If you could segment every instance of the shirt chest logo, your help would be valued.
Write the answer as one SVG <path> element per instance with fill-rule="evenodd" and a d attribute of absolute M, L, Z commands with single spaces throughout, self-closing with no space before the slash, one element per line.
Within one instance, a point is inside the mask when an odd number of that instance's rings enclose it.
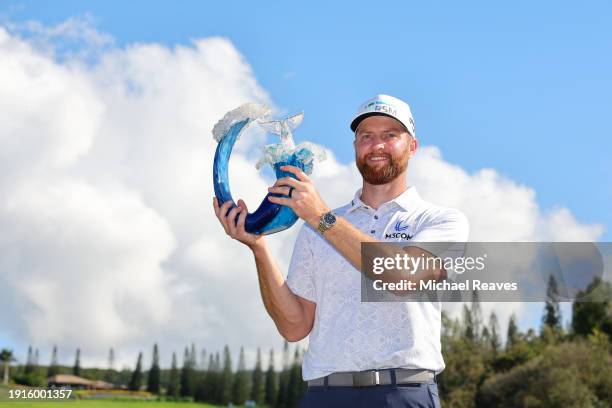
<path fill-rule="evenodd" d="M 407 230 L 409 227 L 409 225 L 403 225 L 401 224 L 407 220 L 401 220 L 401 219 L 397 221 L 395 225 L 395 231 L 400 232 Z"/>
<path fill-rule="evenodd" d="M 395 224 L 394 228 L 395 232 L 385 234 L 385 239 L 395 239 L 400 238 L 406 240 L 410 240 L 413 236 L 404 231 L 408 230 L 409 226 L 406 220 L 399 219 Z"/>

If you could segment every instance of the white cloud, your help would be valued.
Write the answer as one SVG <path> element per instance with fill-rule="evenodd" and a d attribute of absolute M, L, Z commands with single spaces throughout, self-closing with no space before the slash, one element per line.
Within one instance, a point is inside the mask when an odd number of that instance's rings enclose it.
<path fill-rule="evenodd" d="M 134 362 L 136 351 L 143 348 L 147 355 L 153 342 L 159 341 L 166 365 L 173 349 L 181 356 L 184 345 L 193 342 L 210 350 L 219 350 L 227 342 L 235 352 L 243 344 L 251 357 L 256 347 L 278 346 L 281 340 L 261 303 L 254 265 L 246 248 L 226 238 L 212 211 L 212 161 L 216 145 L 209 130 L 225 112 L 248 101 L 271 104 L 270 96 L 257 82 L 249 65 L 227 38 L 196 39 L 191 46 L 168 47 L 157 44 L 135 44 L 122 48 L 111 48 L 112 40 L 73 19 L 69 28 L 38 28 L 26 39 L 0 28 L 0 226 L 0 309 L 0 325 L 8 336 L 24 344 L 32 343 L 42 349 L 42 361 L 53 343 L 61 345 L 66 364 L 76 346 L 82 347 L 84 364 L 104 364 L 109 346 L 115 347 L 119 364 Z M 471 220 L 473 240 L 525 240 L 558 239 L 595 240 L 601 233 L 601 226 L 580 224 L 567 209 L 540 210 L 533 191 L 488 169 L 472 174 L 445 161 L 436 147 L 422 148 L 411 165 L 410 180 L 428 200 L 462 209 Z M 255 161 L 248 152 L 263 141 L 263 134 L 255 130 L 242 138 L 232 159 L 231 176 L 235 196 L 245 196 L 251 209 L 256 207 L 270 181 L 254 172 Z M 328 152 L 329 160 L 316 169 L 314 177 L 326 202 L 336 207 L 350 200 L 361 179 L 353 163 L 341 164 Z M 86 61 L 80 52 L 58 61 L 44 44 L 63 33 L 83 37 L 85 43 L 98 50 L 96 62 Z M 281 268 L 285 271 L 298 227 L 269 238 Z M 252 174 L 249 178 L 237 176 L 246 172 Z"/>
<path fill-rule="evenodd" d="M 536 193 L 533 189 L 515 182 L 502 176 L 493 169 L 484 169 L 470 174 L 458 166 L 445 162 L 438 147 L 428 146 L 418 151 L 411 165 L 410 181 L 417 186 L 424 197 L 433 202 L 461 209 L 470 221 L 470 241 L 589 241 L 596 240 L 603 232 L 602 225 L 587 225 L 579 223 L 567 208 L 558 208 L 551 210 L 542 210 L 536 200 Z"/>

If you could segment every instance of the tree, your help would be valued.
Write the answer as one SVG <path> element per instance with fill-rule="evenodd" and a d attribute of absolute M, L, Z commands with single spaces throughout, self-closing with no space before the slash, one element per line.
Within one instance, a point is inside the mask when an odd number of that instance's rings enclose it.
<path fill-rule="evenodd" d="M 283 346 L 282 365 L 282 370 L 279 375 L 278 388 L 278 393 L 276 397 L 276 407 L 288 407 L 287 403 L 288 401 L 288 387 L 290 372 L 291 365 L 290 361 L 290 357 L 289 346 L 287 341 L 285 341 Z"/>
<path fill-rule="evenodd" d="M 463 312 L 464 337 L 470 341 L 477 342 L 480 340 L 480 336 L 482 323 L 482 313 L 478 293 L 475 289 L 472 293 L 472 299 L 471 306 L 464 305 Z"/>
<path fill-rule="evenodd" d="M 105 381 L 112 383 L 114 383 L 117 381 L 117 377 L 114 369 L 115 359 L 115 353 L 113 348 L 111 347 L 109 351 L 107 366 L 107 368 L 106 372 L 104 376 Z"/>
<path fill-rule="evenodd" d="M 34 358 L 33 353 L 32 346 L 28 346 L 28 352 L 26 360 L 25 370 L 25 374 L 32 374 L 34 371 Z"/>
<path fill-rule="evenodd" d="M 52 351 L 52 355 L 50 365 L 48 369 L 47 376 L 47 377 L 51 377 L 56 375 L 59 374 L 58 352 L 57 346 L 55 344 Z"/>
<path fill-rule="evenodd" d="M 265 381 L 264 374 L 262 368 L 261 351 L 258 347 L 255 367 L 253 371 L 252 378 L 251 400 L 255 401 L 257 405 L 262 405 L 265 401 Z"/>
<path fill-rule="evenodd" d="M 242 346 L 240 350 L 238 365 L 235 376 L 234 375 L 233 383 L 232 396 L 229 400 L 239 405 L 243 405 L 249 396 L 249 376 L 245 366 L 245 361 L 244 350 Z"/>
<path fill-rule="evenodd" d="M 80 358 L 80 352 L 81 354 L 80 348 L 77 348 L 76 352 L 75 361 L 73 368 L 73 373 L 75 376 L 79 376 L 81 375 Z"/>
<path fill-rule="evenodd" d="M 293 362 L 290 369 L 286 392 L 286 400 L 285 407 L 297 407 L 300 400 L 305 390 L 305 384 L 302 379 L 301 366 L 301 356 L 299 346 L 296 346 Z"/>
<path fill-rule="evenodd" d="M 129 388 L 129 386 L 132 376 L 133 372 L 134 371 L 127 367 L 123 367 L 121 370 L 117 370 L 116 373 L 116 384 L 125 388 Z"/>
<path fill-rule="evenodd" d="M 464 304 L 463 307 L 463 318 L 464 334 L 464 338 L 470 341 L 474 342 L 477 336 L 475 330 L 474 323 L 472 319 L 472 314 L 468 306 Z"/>
<path fill-rule="evenodd" d="M 499 350 L 501 346 L 501 343 L 499 335 L 499 328 L 498 319 L 495 312 L 491 312 L 489 319 L 490 339 L 490 345 L 493 355 L 496 355 Z"/>
<path fill-rule="evenodd" d="M 271 348 L 269 356 L 269 363 L 265 378 L 265 403 L 271 407 L 275 406 L 276 402 L 276 398 L 278 391 L 278 380 L 274 365 L 275 365 L 274 358 L 274 350 Z"/>
<path fill-rule="evenodd" d="M 167 396 L 174 398 L 178 398 L 179 394 L 179 375 L 178 371 L 177 362 L 176 352 L 173 352 L 172 357 L 172 363 L 170 372 L 169 376 L 169 380 L 167 392 Z"/>
<path fill-rule="evenodd" d="M 220 376 L 219 385 L 219 391 L 218 402 L 221 404 L 226 405 L 231 402 L 233 378 L 231 358 L 229 347 L 226 345 L 224 348 L 224 358 L 223 369 Z"/>
<path fill-rule="evenodd" d="M 189 397 L 193 396 L 194 392 L 194 370 L 192 356 L 187 346 L 184 351 L 183 366 L 181 370 L 180 383 L 180 397 Z"/>
<path fill-rule="evenodd" d="M 192 370 L 194 370 L 195 371 L 197 367 L 197 360 L 195 344 L 193 343 L 192 342 L 190 351 L 189 356 L 190 361 Z"/>
<path fill-rule="evenodd" d="M 110 370 L 112 370 L 114 369 L 115 359 L 115 355 L 114 348 L 111 347 L 109 351 L 108 360 L 108 367 L 106 367 Z"/>
<path fill-rule="evenodd" d="M 203 347 L 200 353 L 200 357 L 199 366 L 198 366 L 200 370 L 204 371 L 206 370 L 207 354 L 206 350 Z"/>
<path fill-rule="evenodd" d="M 509 371 L 495 374 L 484 381 L 477 403 L 477 407 L 608 407 L 612 406 L 612 356 L 609 351 L 609 344 L 596 345 L 583 341 L 561 343 L 546 347 L 540 355 L 527 362 L 513 368 Z"/>
<path fill-rule="evenodd" d="M 460 319 L 451 319 L 445 314 L 441 315 L 443 327 L 441 339 L 442 352 L 447 367 L 440 376 L 437 383 L 441 394 L 445 399 L 443 406 L 466 407 L 473 407 L 474 396 L 477 392 L 477 386 L 485 370 L 484 348 L 480 344 L 473 341 L 473 337 L 466 336 L 466 329 L 463 322 L 472 320 L 472 316 L 468 314 L 467 320 L 464 307 L 464 316 Z"/>
<path fill-rule="evenodd" d="M 143 355 L 142 352 L 139 352 L 136 367 L 133 373 L 129 384 L 128 389 L 132 391 L 139 391 L 142 383 L 142 359 Z"/>
<path fill-rule="evenodd" d="M 0 352 L 0 362 L 2 362 L 3 368 L 3 384 L 6 385 L 8 384 L 9 376 L 9 371 L 11 362 L 15 361 L 12 350 L 8 349 L 2 349 Z"/>
<path fill-rule="evenodd" d="M 516 323 L 516 318 L 514 314 L 515 313 L 513 313 L 510 318 L 508 325 L 507 333 L 507 337 L 506 350 L 517 342 L 519 338 L 519 334 L 518 327 Z"/>
<path fill-rule="evenodd" d="M 472 296 L 472 302 L 470 311 L 472 323 L 474 327 L 475 341 L 479 341 L 480 339 L 481 327 L 483 326 L 483 322 L 481 306 L 479 298 L 478 291 L 473 289 Z"/>
<path fill-rule="evenodd" d="M 45 380 L 41 373 L 39 372 L 38 367 L 38 362 L 39 356 L 38 349 L 34 349 L 31 347 L 29 347 L 26 365 L 24 369 L 23 375 L 14 377 L 14 381 L 19 384 L 30 386 L 42 386 L 45 384 Z"/>
<path fill-rule="evenodd" d="M 155 394 L 160 394 L 160 377 L 161 373 L 159 363 L 159 354 L 158 345 L 154 343 L 152 362 L 151 368 L 148 373 L 147 390 L 148 391 Z"/>
<path fill-rule="evenodd" d="M 491 342 L 490 343 L 491 337 L 491 333 L 490 335 L 489 328 L 485 325 L 483 325 L 483 328 L 480 337 L 481 342 L 485 350 L 490 350 Z"/>
<path fill-rule="evenodd" d="M 550 275 L 547 285 L 547 298 L 545 302 L 544 314 L 542 318 L 542 332 L 544 331 L 544 327 L 548 327 L 554 332 L 560 332 L 562 327 L 562 318 L 558 302 L 556 298 L 558 290 L 556 281 L 553 275 Z"/>
<path fill-rule="evenodd" d="M 595 278 L 587 287 L 585 291 L 578 292 L 576 298 L 572 306 L 573 313 L 572 320 L 572 330 L 574 334 L 581 336 L 587 336 L 598 330 L 605 334 L 612 340 L 612 285 L 608 282 L 601 280 L 601 278 Z"/>
<path fill-rule="evenodd" d="M 198 389 L 196 396 L 197 401 L 204 402 L 215 402 L 219 373 L 218 361 L 212 353 L 210 353 L 207 371 Z"/>
<path fill-rule="evenodd" d="M 211 387 L 209 389 L 209 393 L 211 402 L 217 402 L 221 400 L 222 389 L 221 384 L 221 377 L 222 373 L 221 360 L 220 354 L 217 350 L 213 358 L 213 371 L 214 375 L 211 377 L 210 382 Z"/>

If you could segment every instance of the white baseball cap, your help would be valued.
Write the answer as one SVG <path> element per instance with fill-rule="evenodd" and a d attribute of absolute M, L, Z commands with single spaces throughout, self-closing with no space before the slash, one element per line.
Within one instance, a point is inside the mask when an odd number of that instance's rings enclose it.
<path fill-rule="evenodd" d="M 416 137 L 414 120 L 409 105 L 405 102 L 392 96 L 379 94 L 360 105 L 356 114 L 350 125 L 351 130 L 355 132 L 360 122 L 368 117 L 376 115 L 382 115 L 391 117 L 397 120 L 404 125 L 404 126 L 413 137 Z"/>

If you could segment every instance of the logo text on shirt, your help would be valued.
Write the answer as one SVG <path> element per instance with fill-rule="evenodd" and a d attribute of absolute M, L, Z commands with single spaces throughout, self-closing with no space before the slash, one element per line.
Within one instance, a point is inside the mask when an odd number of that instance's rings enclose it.
<path fill-rule="evenodd" d="M 396 233 L 386 234 L 385 235 L 385 239 L 393 238 L 412 239 L 412 236 L 406 233 L 402 232 L 394 232 Z"/>

